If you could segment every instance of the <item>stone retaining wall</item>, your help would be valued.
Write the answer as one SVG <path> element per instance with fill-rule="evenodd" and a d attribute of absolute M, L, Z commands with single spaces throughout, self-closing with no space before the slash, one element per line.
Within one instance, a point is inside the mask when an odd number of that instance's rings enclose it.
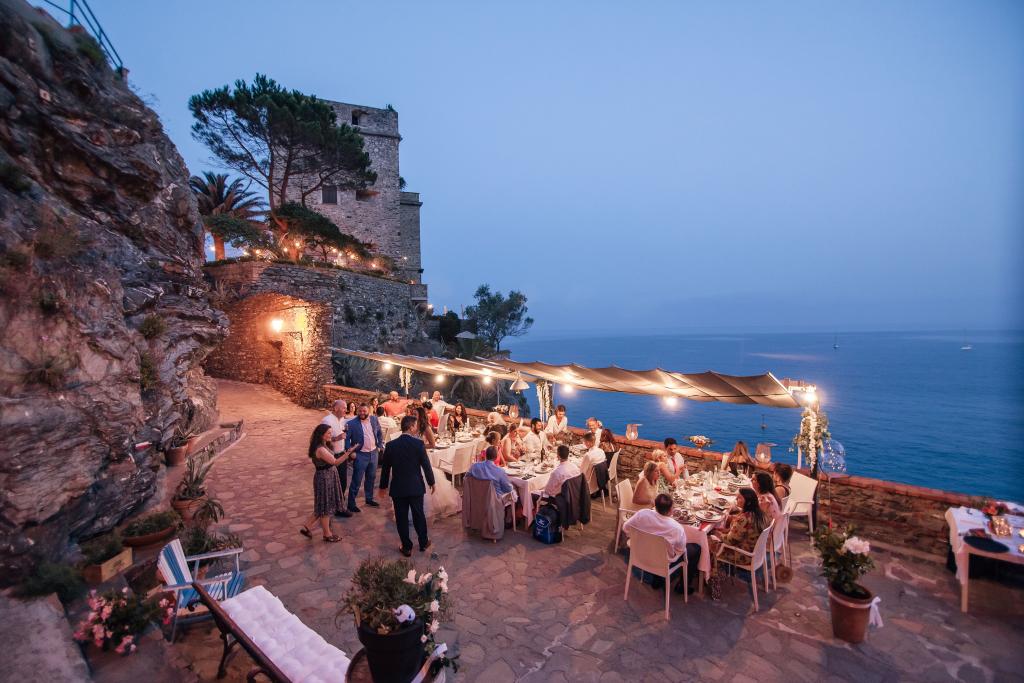
<path fill-rule="evenodd" d="M 972 497 L 962 494 L 858 476 L 843 476 L 819 483 L 819 523 L 826 523 L 831 518 L 834 524 L 855 523 L 859 535 L 886 545 L 944 558 L 948 547 L 948 528 L 943 517 L 947 508 L 970 504 Z M 650 451 L 663 445 L 659 442 L 641 439 L 631 440 L 616 435 L 616 442 L 621 446 L 618 477 L 636 479 Z M 715 467 L 721 463 L 723 453 L 680 447 L 687 460 L 690 471 Z M 327 399 L 366 400 L 379 393 L 329 384 L 324 390 Z M 486 411 L 467 409 L 469 416 L 482 420 L 486 415 Z M 569 427 L 576 441 L 581 440 L 585 430 Z M 810 474 L 804 468 L 801 473 Z"/>

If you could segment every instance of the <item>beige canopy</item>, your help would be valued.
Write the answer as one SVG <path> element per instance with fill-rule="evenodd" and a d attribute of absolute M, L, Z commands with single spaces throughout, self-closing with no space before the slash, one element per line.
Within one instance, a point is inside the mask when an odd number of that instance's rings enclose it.
<path fill-rule="evenodd" d="M 553 365 L 541 362 L 521 362 L 503 359 L 475 360 L 412 356 L 334 348 L 337 352 L 430 373 L 483 377 L 507 380 L 522 379 L 529 382 L 540 380 L 586 389 L 665 397 L 675 397 L 704 402 L 716 401 L 737 404 L 756 404 L 768 407 L 799 408 L 799 404 L 790 391 L 771 373 L 751 376 L 733 376 L 710 371 L 689 374 L 656 369 L 639 371 L 610 366 L 602 368 L 588 368 L 577 364 Z"/>

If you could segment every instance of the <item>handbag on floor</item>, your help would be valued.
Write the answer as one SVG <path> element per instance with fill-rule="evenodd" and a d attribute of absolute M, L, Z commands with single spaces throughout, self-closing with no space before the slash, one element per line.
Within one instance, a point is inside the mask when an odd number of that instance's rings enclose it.
<path fill-rule="evenodd" d="M 721 578 L 717 568 L 713 568 L 711 574 L 707 577 L 706 583 L 708 594 L 712 600 L 717 601 L 722 599 L 722 591 Z"/>

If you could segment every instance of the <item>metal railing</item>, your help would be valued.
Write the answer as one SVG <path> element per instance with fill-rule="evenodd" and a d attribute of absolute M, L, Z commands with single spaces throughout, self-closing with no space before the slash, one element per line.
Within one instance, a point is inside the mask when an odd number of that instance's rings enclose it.
<path fill-rule="evenodd" d="M 68 0 L 67 8 L 50 0 L 40 0 L 45 4 L 67 17 L 67 28 L 79 25 L 86 29 L 97 42 L 109 61 L 116 70 L 121 71 L 124 67 L 121 58 L 86 0 Z"/>

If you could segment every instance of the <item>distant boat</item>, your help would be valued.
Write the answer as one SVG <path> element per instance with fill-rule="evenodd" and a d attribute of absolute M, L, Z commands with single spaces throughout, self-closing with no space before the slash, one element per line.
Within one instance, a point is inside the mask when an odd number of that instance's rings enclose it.
<path fill-rule="evenodd" d="M 964 337 L 964 341 L 960 349 L 962 351 L 971 351 L 973 348 L 971 344 L 967 340 L 966 331 Z"/>
<path fill-rule="evenodd" d="M 833 348 L 834 350 L 838 350 L 839 349 L 838 338 L 837 334 L 834 338 Z"/>

